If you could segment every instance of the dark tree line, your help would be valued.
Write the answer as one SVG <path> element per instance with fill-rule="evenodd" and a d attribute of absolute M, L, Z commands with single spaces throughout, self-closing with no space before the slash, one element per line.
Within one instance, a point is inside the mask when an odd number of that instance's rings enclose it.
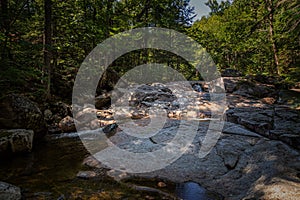
<path fill-rule="evenodd" d="M 211 8 L 210 14 L 193 23 L 194 14 L 193 9 L 189 4 L 189 0 L 49 0 L 1 0 L 0 7 L 1 26 L 0 31 L 1 71 L 0 88 L 2 93 L 13 92 L 22 92 L 38 97 L 50 98 L 52 94 L 63 97 L 70 97 L 76 72 L 84 59 L 95 46 L 111 36 L 121 32 L 135 28 L 152 26 L 173 29 L 189 35 L 205 47 L 220 69 L 229 68 L 237 69 L 246 74 L 263 74 L 283 77 L 287 81 L 293 82 L 298 81 L 300 76 L 299 57 L 300 31 L 299 0 L 227 0 L 220 3 L 215 0 L 210 0 L 205 4 Z M 114 62 L 109 71 L 119 77 L 134 66 L 152 62 L 164 63 L 183 73 L 188 79 L 198 79 L 198 74 L 181 58 L 167 52 L 150 49 L 145 49 L 125 55 Z M 113 74 L 107 74 L 102 78 L 109 79 Z M 108 82 L 104 81 L 104 85 Z"/>

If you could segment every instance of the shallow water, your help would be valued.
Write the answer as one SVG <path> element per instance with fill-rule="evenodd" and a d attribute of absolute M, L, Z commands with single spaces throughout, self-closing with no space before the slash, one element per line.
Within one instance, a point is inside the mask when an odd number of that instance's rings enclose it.
<path fill-rule="evenodd" d="M 180 183 L 176 185 L 176 195 L 180 198 L 184 200 L 220 200 L 223 198 L 219 195 L 208 191 L 204 188 L 202 187 L 197 183 L 193 182 L 187 182 L 183 183 Z"/>
<path fill-rule="evenodd" d="M 148 196 L 156 199 L 160 199 L 160 195 L 136 191 L 126 186 L 126 184 L 120 183 L 105 175 L 105 169 L 100 169 L 96 172 L 101 175 L 96 178 L 87 180 L 76 178 L 76 174 L 81 170 L 92 170 L 82 164 L 83 159 L 90 154 L 86 151 L 78 137 L 64 137 L 59 139 L 53 139 L 41 142 L 37 145 L 32 153 L 15 156 L 14 158 L 1 158 L 0 167 L 0 180 L 6 182 L 13 184 L 21 188 L 26 199 L 144 199 Z"/>
<path fill-rule="evenodd" d="M 84 147 L 76 133 L 68 135 L 53 136 L 36 145 L 32 153 L 25 154 L 7 158 L 0 160 L 0 180 L 21 187 L 25 199 L 101 199 L 174 199 L 155 192 L 140 191 L 130 188 L 128 183 L 141 186 L 145 186 L 158 189 L 173 196 L 178 196 L 185 200 L 208 200 L 213 199 L 217 200 L 221 199 L 213 195 L 196 183 L 191 182 L 175 184 L 165 180 L 151 179 L 130 179 L 123 182 L 118 182 L 107 176 L 105 169 L 92 169 L 81 164 L 83 160 L 90 155 Z M 76 174 L 83 170 L 93 170 L 100 175 L 95 178 L 87 180 L 76 178 Z M 167 186 L 163 188 L 158 187 L 159 181 L 164 181 Z"/>

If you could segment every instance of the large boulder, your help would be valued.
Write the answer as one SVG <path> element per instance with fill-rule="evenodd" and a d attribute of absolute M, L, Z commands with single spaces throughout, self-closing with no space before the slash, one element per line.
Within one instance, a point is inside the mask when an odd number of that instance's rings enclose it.
<path fill-rule="evenodd" d="M 95 108 L 100 109 L 106 108 L 110 106 L 111 104 L 111 93 L 107 92 L 103 91 L 105 92 L 102 92 L 102 94 L 96 97 L 95 100 Z"/>
<path fill-rule="evenodd" d="M 4 129 L 0 130 L 0 154 L 13 153 L 25 152 L 29 152 L 33 149 L 32 148 L 34 133 L 32 130 L 17 129 L 9 130 L 2 130 Z"/>
<path fill-rule="evenodd" d="M 273 85 L 262 84 L 243 80 L 239 82 L 238 83 L 236 87 L 236 91 L 233 92 L 233 94 L 239 95 L 252 98 L 258 98 L 271 97 L 275 97 L 277 96 L 277 92 L 275 86 Z"/>
<path fill-rule="evenodd" d="M 166 154 L 162 162 L 166 162 L 166 166 L 161 169 L 145 173 L 127 173 L 121 170 L 118 174 L 114 168 L 106 173 L 117 180 L 128 179 L 134 177 L 151 178 L 155 178 L 172 181 L 178 183 L 188 181 L 196 182 L 208 190 L 221 194 L 227 200 L 254 199 L 299 199 L 300 184 L 299 180 L 300 158 L 299 152 L 279 141 L 270 140 L 246 129 L 241 125 L 225 122 L 224 130 L 219 139 L 207 156 L 203 158 L 199 157 L 200 148 L 203 143 L 210 125 L 210 121 L 201 121 L 199 126 L 195 124 L 198 128 L 196 135 L 192 143 L 185 148 L 182 148 L 182 156 L 177 160 L 171 163 L 167 163 L 170 155 Z M 130 136 L 123 131 L 118 131 L 114 136 L 110 137 L 110 141 L 121 149 L 131 152 L 138 153 L 148 153 L 144 160 L 133 159 L 127 163 L 132 162 L 132 166 L 137 168 L 144 165 L 145 162 L 152 163 L 150 155 L 159 151 L 163 152 L 162 148 L 173 143 L 173 139 L 179 134 L 176 130 L 179 124 L 181 129 L 186 132 L 190 132 L 191 123 L 184 120 L 178 121 L 170 120 L 166 122 L 165 127 L 154 136 L 150 138 L 138 138 Z M 106 164 L 96 160 L 97 154 L 92 157 L 85 159 L 84 164 L 96 168 L 107 168 Z M 121 166 L 117 164 L 123 158 L 114 156 L 116 166 Z"/>
<path fill-rule="evenodd" d="M 0 180 L 0 199 L 3 200 L 18 200 L 22 198 L 21 194 L 21 190 L 20 188 L 15 186 L 8 183 L 2 182 Z"/>
<path fill-rule="evenodd" d="M 228 121 L 242 125 L 246 127 L 250 130 L 260 134 L 271 139 L 281 140 L 282 141 L 297 149 L 300 149 L 300 110 L 292 109 L 287 107 L 276 105 L 275 107 L 267 108 L 257 108 L 251 107 L 237 108 L 229 109 L 226 113 L 227 119 Z"/>
<path fill-rule="evenodd" d="M 34 139 L 39 139 L 43 137 L 47 133 L 46 124 L 42 113 L 36 104 L 27 98 L 23 96 L 16 94 L 10 94 L 1 99 L 0 105 L 0 127 L 6 129 L 28 129 L 34 131 Z"/>

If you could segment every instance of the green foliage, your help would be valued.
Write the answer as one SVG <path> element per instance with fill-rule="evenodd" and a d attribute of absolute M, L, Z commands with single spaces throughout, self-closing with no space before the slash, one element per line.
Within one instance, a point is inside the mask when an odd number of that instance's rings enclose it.
<path fill-rule="evenodd" d="M 2 0 L 0 10 L 0 31 L 1 75 L 0 88 L 2 92 L 18 91 L 23 92 L 29 92 L 40 96 L 46 89 L 47 76 L 51 74 L 51 89 L 53 94 L 66 97 L 70 97 L 76 73 L 83 60 L 95 46 L 111 36 L 126 30 L 140 27 L 151 26 L 169 28 L 186 33 L 200 43 L 211 55 L 219 69 L 231 68 L 240 70 L 245 74 L 281 75 L 288 82 L 295 82 L 300 80 L 299 13 L 299 0 L 247 0 L 221 1 L 210 0 L 206 3 L 211 9 L 210 15 L 192 23 L 194 15 L 193 9 L 189 4 L 189 0 L 83 0 L 52 0 L 52 44 L 46 47 L 51 53 L 51 71 L 45 70 L 44 55 L 44 0 L 31 1 L 23 0 Z M 119 77 L 135 66 L 153 62 L 161 63 L 172 67 L 182 73 L 187 79 L 196 80 L 201 78 L 189 64 L 179 57 L 167 52 L 149 49 L 132 52 L 116 60 L 110 67 Z M 278 65 L 274 59 L 275 53 L 278 58 Z M 270 35 L 270 27 L 274 29 Z"/>
<path fill-rule="evenodd" d="M 0 87 L 8 91 L 30 92 L 39 95 L 47 89 L 47 77 L 51 77 L 51 93 L 68 98 L 71 96 L 73 82 L 77 71 L 80 65 L 84 59 L 95 46 L 111 36 L 130 29 L 139 27 L 152 26 L 170 28 L 180 31 L 185 31 L 185 28 L 191 25 L 193 17 L 193 8 L 189 6 L 189 0 L 144 0 L 140 1 L 134 0 L 63 0 L 51 0 L 51 23 L 52 32 L 51 45 L 46 47 L 43 42 L 45 25 L 44 19 L 45 11 L 44 5 L 45 1 L 41 0 L 32 1 L 22 0 L 18 1 L 12 0 L 1 0 L 0 14 L 1 20 L 0 26 L 1 78 Z M 144 63 L 154 61 L 154 57 L 150 58 L 151 50 L 136 52 L 125 59 L 134 60 L 136 57 Z M 128 66 L 128 61 L 120 59 L 113 67 L 117 73 L 124 73 L 133 66 Z M 51 54 L 51 70 L 47 70 L 44 59 L 45 49 L 49 50 Z M 189 69 L 184 65 L 178 64 L 180 69 Z M 155 58 L 164 64 L 168 61 Z M 159 56 L 166 56 L 165 52 L 161 52 Z"/>
<path fill-rule="evenodd" d="M 204 17 L 200 20 L 195 22 L 192 27 L 188 29 L 188 34 L 204 46 L 211 55 L 220 69 L 230 68 L 237 69 L 247 74 L 253 74 L 282 75 L 294 81 L 299 81 L 299 68 L 300 64 L 299 53 L 299 46 L 300 42 L 299 37 L 299 4 L 298 0 L 274 0 L 270 1 L 262 0 L 235 0 L 231 2 L 227 1 L 220 4 L 217 1 L 211 0 L 206 3 L 211 9 L 210 16 Z M 274 58 L 274 45 L 279 62 L 277 67 Z M 270 28 L 272 24 L 273 28 L 273 35 L 270 35 Z M 273 21 L 269 21 L 272 14 Z"/>

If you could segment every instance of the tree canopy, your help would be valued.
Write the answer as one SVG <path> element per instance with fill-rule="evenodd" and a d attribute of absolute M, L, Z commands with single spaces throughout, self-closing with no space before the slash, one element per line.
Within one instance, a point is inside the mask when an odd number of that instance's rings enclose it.
<path fill-rule="evenodd" d="M 0 25 L 1 76 L 0 88 L 2 92 L 12 91 L 29 92 L 36 96 L 51 96 L 51 94 L 68 97 L 71 95 L 73 83 L 77 70 L 84 59 L 95 46 L 111 36 L 124 31 L 140 27 L 162 27 L 177 30 L 190 36 L 206 48 L 220 69 L 229 68 L 237 69 L 246 74 L 262 74 L 280 76 L 289 81 L 299 81 L 300 74 L 299 59 L 300 29 L 299 0 L 227 0 L 220 3 L 215 0 L 208 0 L 206 4 L 211 10 L 210 14 L 194 22 L 195 12 L 188 0 L 48 0 L 1 0 L 0 15 L 1 20 Z M 179 57 L 166 52 L 148 49 L 133 52 L 129 55 L 125 55 L 114 63 L 114 72 L 125 73 L 130 67 L 155 61 L 168 64 L 191 79 L 198 79 L 198 74 L 193 70 Z"/>

